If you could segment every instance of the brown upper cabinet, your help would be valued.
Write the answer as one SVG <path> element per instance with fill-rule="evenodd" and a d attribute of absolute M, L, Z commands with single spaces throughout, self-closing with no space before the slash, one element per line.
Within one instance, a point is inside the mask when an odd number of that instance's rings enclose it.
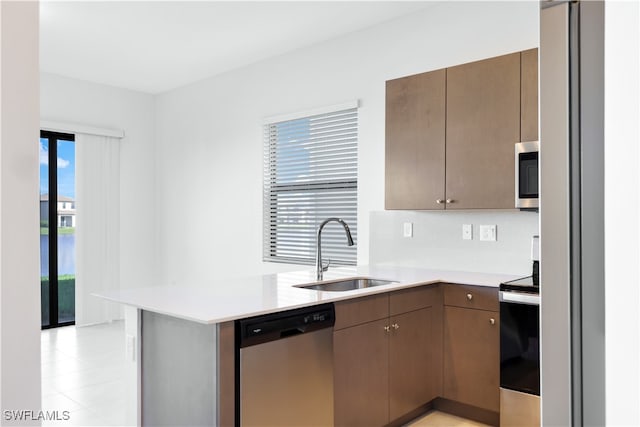
<path fill-rule="evenodd" d="M 447 209 L 494 208 L 514 208 L 514 145 L 520 139 L 520 54 L 516 53 L 449 68 L 447 70 L 446 171 L 446 189 Z"/>
<path fill-rule="evenodd" d="M 514 144 L 520 140 L 537 140 L 537 48 L 528 51 L 515 53 L 389 81 L 386 88 L 386 146 L 385 209 L 514 209 Z"/>
<path fill-rule="evenodd" d="M 536 141 L 539 139 L 538 126 L 538 48 L 521 52 L 521 134 L 520 141 Z"/>
<path fill-rule="evenodd" d="M 386 82 L 385 177 L 385 205 L 387 209 L 443 209 L 445 204 L 436 202 L 444 197 L 445 161 L 446 70 L 442 69 Z"/>

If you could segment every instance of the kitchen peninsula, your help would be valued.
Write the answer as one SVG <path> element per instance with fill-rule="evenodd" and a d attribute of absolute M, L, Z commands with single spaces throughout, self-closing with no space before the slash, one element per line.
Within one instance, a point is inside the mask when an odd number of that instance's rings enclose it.
<path fill-rule="evenodd" d="M 435 270 L 382 265 L 332 269 L 325 273 L 323 283 L 351 277 L 367 277 L 390 280 L 392 284 L 340 292 L 330 292 L 306 289 L 298 286 L 315 282 L 315 271 L 310 270 L 226 280 L 222 283 L 185 284 L 181 286 L 159 286 L 99 293 L 95 296 L 126 305 L 127 349 L 137 374 L 137 425 L 235 425 L 238 404 L 236 394 L 236 340 L 235 321 L 255 316 L 329 303 L 336 304 L 336 323 L 342 323 L 343 327 L 369 323 L 381 316 L 388 316 L 395 295 L 404 296 L 398 299 L 419 306 L 417 295 L 406 292 L 431 287 L 437 291 L 428 303 L 436 307 L 432 314 L 434 334 L 428 335 L 436 348 L 441 349 L 447 326 L 442 304 L 490 311 L 493 326 L 497 312 L 497 292 L 499 283 L 516 278 L 510 275 Z M 446 397 L 448 383 L 450 397 L 461 396 L 460 408 L 479 409 L 478 417 L 490 422 L 496 419 L 498 409 L 493 402 L 486 408 L 470 406 L 466 398 L 453 376 L 449 380 L 438 368 L 431 394 Z M 362 312 L 355 303 L 392 296 L 383 313 L 370 319 L 353 320 L 352 314 Z M 435 360 L 447 367 L 447 355 L 440 354 Z M 478 297 L 472 301 L 470 289 L 478 289 Z M 397 420 L 386 415 L 386 424 Z M 497 373 L 499 361 L 491 361 Z M 499 327 L 494 327 L 495 335 L 497 340 Z M 342 412 L 336 406 L 336 417 Z M 427 406 L 414 409 L 424 411 Z"/>

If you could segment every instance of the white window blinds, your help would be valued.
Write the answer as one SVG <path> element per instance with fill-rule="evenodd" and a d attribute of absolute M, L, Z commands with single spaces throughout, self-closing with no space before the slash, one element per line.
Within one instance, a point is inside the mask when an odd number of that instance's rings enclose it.
<path fill-rule="evenodd" d="M 264 129 L 264 235 L 263 259 L 267 261 L 302 264 L 313 264 L 315 260 L 317 226 L 328 217 L 341 217 L 349 226 L 357 246 L 357 129 L 358 113 L 357 108 L 348 108 L 305 117 L 265 124 Z M 322 231 L 322 253 L 324 262 L 330 261 L 332 265 L 356 265 L 356 246 L 348 247 L 344 230 L 338 223 L 329 223 Z"/>

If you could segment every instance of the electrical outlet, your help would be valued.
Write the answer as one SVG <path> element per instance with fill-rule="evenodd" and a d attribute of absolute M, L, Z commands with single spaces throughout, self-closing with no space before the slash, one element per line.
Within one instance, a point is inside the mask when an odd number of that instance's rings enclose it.
<path fill-rule="evenodd" d="M 403 236 L 407 238 L 409 238 L 413 237 L 413 224 L 410 222 L 405 222 L 403 225 Z"/>
<path fill-rule="evenodd" d="M 495 225 L 480 225 L 479 228 L 480 236 L 480 240 L 483 241 L 496 241 L 497 239 L 497 226 Z"/>
<path fill-rule="evenodd" d="M 463 224 L 462 229 L 462 239 L 465 240 L 472 240 L 473 238 L 473 228 L 472 224 Z"/>

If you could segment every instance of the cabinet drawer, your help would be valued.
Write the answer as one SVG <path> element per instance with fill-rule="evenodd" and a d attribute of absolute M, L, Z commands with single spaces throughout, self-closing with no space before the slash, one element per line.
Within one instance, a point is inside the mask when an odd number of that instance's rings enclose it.
<path fill-rule="evenodd" d="M 408 312 L 432 306 L 441 301 L 439 285 L 435 284 L 433 285 L 426 285 L 390 293 L 390 300 L 389 307 L 390 315 L 394 315 Z"/>
<path fill-rule="evenodd" d="M 499 311 L 498 288 L 494 288 L 478 286 L 456 285 L 448 284 L 444 286 L 444 305 L 495 311 Z"/>
<path fill-rule="evenodd" d="M 352 299 L 335 303 L 335 313 L 336 319 L 334 329 L 337 330 L 356 325 L 381 319 L 389 316 L 389 294 L 385 293 L 366 297 Z"/>

